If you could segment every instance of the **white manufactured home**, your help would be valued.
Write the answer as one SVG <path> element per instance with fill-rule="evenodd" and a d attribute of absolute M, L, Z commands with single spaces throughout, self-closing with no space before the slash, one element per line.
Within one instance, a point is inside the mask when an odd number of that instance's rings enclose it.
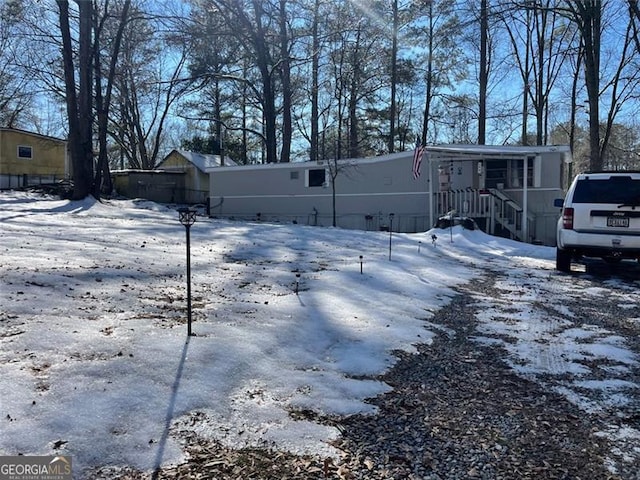
<path fill-rule="evenodd" d="M 209 169 L 210 187 L 209 209 L 212 216 L 278 222 L 292 222 L 309 225 L 328 226 L 334 225 L 344 228 L 371 230 L 392 229 L 399 232 L 421 232 L 431 228 L 439 217 L 453 211 L 458 215 L 474 218 L 480 227 L 489 233 L 527 241 L 551 245 L 555 244 L 555 224 L 560 212 L 553 204 L 554 199 L 563 196 L 563 177 L 567 164 L 572 161 L 570 149 L 566 146 L 504 146 L 453 145 L 426 147 L 422 158 L 421 173 L 416 179 L 412 172 L 414 151 L 409 151 L 376 157 L 333 161 L 235 166 L 221 166 Z"/>

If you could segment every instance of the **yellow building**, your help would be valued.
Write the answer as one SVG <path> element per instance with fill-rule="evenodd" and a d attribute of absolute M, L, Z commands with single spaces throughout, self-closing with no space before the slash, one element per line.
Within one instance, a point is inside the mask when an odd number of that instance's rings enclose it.
<path fill-rule="evenodd" d="M 65 140 L 17 129 L 0 127 L 0 188 L 4 189 L 11 188 L 18 188 L 30 185 L 48 184 L 69 178 L 71 170 L 70 159 L 67 150 L 67 144 Z"/>

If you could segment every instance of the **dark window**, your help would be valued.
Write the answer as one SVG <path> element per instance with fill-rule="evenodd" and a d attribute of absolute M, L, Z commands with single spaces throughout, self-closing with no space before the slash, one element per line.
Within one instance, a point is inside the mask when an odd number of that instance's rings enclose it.
<path fill-rule="evenodd" d="M 608 179 L 586 179 L 578 181 L 573 197 L 573 203 L 604 203 L 613 204 L 638 203 L 640 200 L 640 180 L 635 180 L 627 176 L 615 176 Z"/>
<path fill-rule="evenodd" d="M 486 164 L 486 169 L 485 188 L 497 188 L 498 184 L 502 184 L 503 188 L 507 186 L 507 160 L 487 160 L 485 164 Z"/>
<path fill-rule="evenodd" d="M 31 159 L 32 157 L 32 147 L 30 146 L 24 146 L 20 145 L 19 147 L 18 145 L 18 158 Z"/>
<path fill-rule="evenodd" d="M 485 188 L 497 188 L 500 183 L 503 188 L 523 188 L 524 160 L 520 159 L 514 160 L 506 160 L 485 160 L 486 170 Z M 528 163 L 527 182 L 529 187 L 533 187 L 533 170 L 534 158 L 529 158 Z"/>
<path fill-rule="evenodd" d="M 325 173 L 326 175 L 325 169 L 314 169 L 308 171 L 308 187 L 322 187 L 325 183 Z"/>

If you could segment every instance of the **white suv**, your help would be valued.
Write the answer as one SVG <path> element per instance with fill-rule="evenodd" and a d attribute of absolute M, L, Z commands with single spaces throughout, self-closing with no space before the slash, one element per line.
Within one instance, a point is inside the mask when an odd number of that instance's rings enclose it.
<path fill-rule="evenodd" d="M 577 175 L 569 189 L 564 200 L 556 200 L 555 206 L 562 207 L 562 215 L 558 222 L 557 233 L 556 268 L 561 271 L 570 272 L 572 259 L 579 260 L 582 256 L 591 257 L 598 257 L 610 262 L 616 262 L 624 258 L 640 260 L 640 171 L 630 172 L 609 172 L 585 173 Z"/>

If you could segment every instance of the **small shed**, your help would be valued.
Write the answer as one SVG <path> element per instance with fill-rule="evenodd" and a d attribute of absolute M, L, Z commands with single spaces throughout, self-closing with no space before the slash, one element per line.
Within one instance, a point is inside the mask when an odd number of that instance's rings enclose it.
<path fill-rule="evenodd" d="M 553 245 L 555 241 L 555 224 L 560 211 L 552 205 L 554 199 L 563 196 L 563 177 L 566 164 L 573 160 L 568 146 L 514 146 L 447 145 L 425 147 L 420 175 L 413 175 L 414 151 L 409 151 L 368 158 L 277 164 L 234 166 L 219 166 L 209 170 L 211 215 L 270 221 L 289 221 L 303 224 L 331 226 L 334 221 L 338 227 L 371 230 L 390 228 L 390 213 L 394 214 L 392 226 L 394 231 L 407 232 L 425 231 L 432 227 L 439 216 L 452 212 L 472 218 L 488 233 L 525 241 Z"/>
<path fill-rule="evenodd" d="M 204 154 L 182 150 L 174 149 L 162 160 L 156 168 L 165 172 L 181 172 L 185 174 L 184 183 L 184 198 L 186 202 L 192 204 L 205 203 L 209 194 L 209 171 L 217 167 L 224 166 L 234 166 L 237 164 L 228 157 L 221 157 L 220 155 Z"/>
<path fill-rule="evenodd" d="M 0 188 L 4 189 L 17 188 L 41 184 L 49 184 L 70 178 L 71 166 L 67 148 L 67 141 L 62 139 L 18 129 L 2 127 L 0 131 Z"/>
<path fill-rule="evenodd" d="M 156 170 L 143 170 L 130 169 L 126 170 L 117 170 L 111 172 L 114 190 L 120 195 L 129 198 L 142 198 L 160 203 L 186 203 L 185 194 L 185 172 L 168 172 Z"/>

